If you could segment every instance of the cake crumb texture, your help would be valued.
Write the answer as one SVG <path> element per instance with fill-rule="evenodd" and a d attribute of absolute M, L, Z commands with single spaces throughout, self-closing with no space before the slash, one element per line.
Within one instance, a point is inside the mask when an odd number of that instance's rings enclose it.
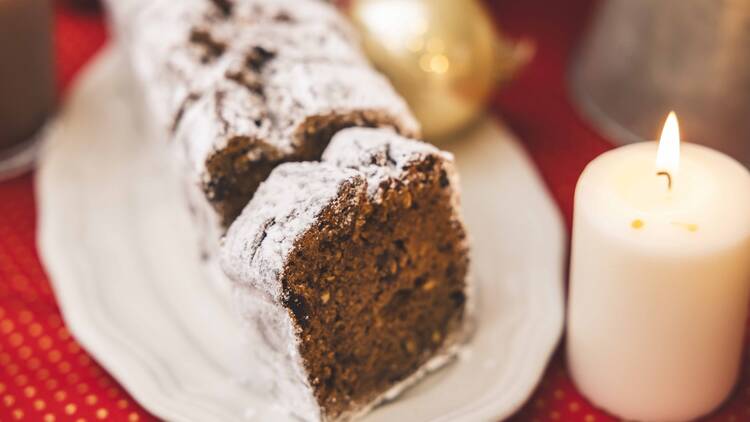
<path fill-rule="evenodd" d="M 301 390 L 313 397 L 322 420 L 344 420 L 382 398 L 385 393 L 414 374 L 433 357 L 451 345 L 466 321 L 468 250 L 466 235 L 458 210 L 458 196 L 452 156 L 422 142 L 405 139 L 388 129 L 356 129 L 341 130 L 325 152 L 321 163 L 289 163 L 276 168 L 228 232 L 222 253 L 225 271 L 236 284 L 265 292 L 261 295 L 286 312 L 294 335 L 292 359 L 299 367 Z M 263 325 L 262 318 L 246 309 L 244 313 Z"/>

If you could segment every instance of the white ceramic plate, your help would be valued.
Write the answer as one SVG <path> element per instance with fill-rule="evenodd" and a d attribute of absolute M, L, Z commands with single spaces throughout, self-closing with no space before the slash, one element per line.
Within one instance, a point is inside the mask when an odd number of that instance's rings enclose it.
<path fill-rule="evenodd" d="M 37 179 L 40 210 L 39 246 L 68 326 L 79 341 L 106 367 L 143 406 L 163 419 L 185 421 L 285 420 L 282 410 L 237 381 L 253 374 L 243 367 L 243 348 L 252 347 L 244 338 L 223 293 L 208 282 L 197 257 L 197 243 L 176 176 L 168 170 L 165 142 L 148 138 L 136 119 L 134 93 L 120 55 L 110 48 L 100 55 L 82 76 L 50 133 Z M 462 176 L 464 212 L 473 242 L 473 259 L 480 289 L 478 328 L 469 350 L 456 361 L 366 417 L 365 421 L 452 421 L 497 420 L 512 414 L 530 395 L 559 339 L 563 325 L 562 275 L 564 254 L 564 231 L 557 210 L 522 149 L 503 128 L 488 120 L 453 147 Z"/>

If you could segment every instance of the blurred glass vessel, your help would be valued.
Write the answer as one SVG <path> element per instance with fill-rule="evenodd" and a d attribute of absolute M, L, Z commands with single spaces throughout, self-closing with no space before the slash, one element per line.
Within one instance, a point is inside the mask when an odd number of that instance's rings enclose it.
<path fill-rule="evenodd" d="M 656 139 L 663 116 L 673 109 L 680 115 L 684 139 L 716 148 L 734 156 L 747 165 L 750 161 L 750 0 L 608 0 L 600 4 L 588 37 L 584 41 L 572 68 L 571 79 L 574 100 L 585 115 L 603 132 L 619 144 Z"/>
<path fill-rule="evenodd" d="M 53 65 L 52 28 L 52 0 L 0 0 L 0 85 L 0 180 L 16 175 L 28 169 L 34 161 L 40 137 L 40 131 L 55 107 L 55 78 Z"/>

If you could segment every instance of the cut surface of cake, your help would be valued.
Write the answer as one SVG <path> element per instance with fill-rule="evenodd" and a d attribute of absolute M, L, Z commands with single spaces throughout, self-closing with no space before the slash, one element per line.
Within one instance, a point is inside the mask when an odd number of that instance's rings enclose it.
<path fill-rule="evenodd" d="M 324 154 L 322 162 L 287 163 L 276 168 L 228 231 L 221 249 L 222 266 L 234 285 L 238 308 L 248 329 L 257 332 L 265 344 L 254 345 L 256 356 L 273 372 L 275 399 L 303 420 L 346 420 L 395 395 L 430 369 L 445 363 L 465 337 L 468 318 L 468 244 L 459 212 L 458 183 L 451 155 L 422 142 L 406 139 L 389 130 L 356 128 L 339 131 Z"/>

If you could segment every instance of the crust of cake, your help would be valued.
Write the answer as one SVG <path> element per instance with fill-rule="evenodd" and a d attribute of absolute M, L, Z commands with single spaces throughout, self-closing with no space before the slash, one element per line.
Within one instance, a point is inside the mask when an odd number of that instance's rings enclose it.
<path fill-rule="evenodd" d="M 130 54 L 135 76 L 143 87 L 151 116 L 184 157 L 187 181 L 204 192 L 206 203 L 193 205 L 215 214 L 212 219 L 220 234 L 233 221 L 275 165 L 292 161 L 317 160 L 334 133 L 349 126 L 390 127 L 407 136 L 418 136 L 419 129 L 406 104 L 395 92 L 387 80 L 373 69 L 361 52 L 356 35 L 346 20 L 332 5 L 316 0 L 255 0 L 231 1 L 197 0 L 155 0 L 137 12 L 111 1 L 112 16 L 120 16 L 121 38 Z"/>
<path fill-rule="evenodd" d="M 276 318 L 265 317 L 250 306 L 240 306 L 249 330 L 278 332 L 279 316 L 286 312 L 285 326 L 280 331 L 295 334 L 269 347 L 283 364 L 284 380 L 295 377 L 275 398 L 305 420 L 347 420 L 396 395 L 428 371 L 446 363 L 465 339 L 470 298 L 467 280 L 468 248 L 458 209 L 457 182 L 451 156 L 421 142 L 407 140 L 388 130 L 348 129 L 337 134 L 320 163 L 300 163 L 279 165 L 229 230 L 222 251 L 223 268 L 246 301 L 263 301 L 263 308 L 276 309 Z M 446 233 L 447 237 L 391 238 L 411 222 L 409 215 L 428 215 L 411 207 L 429 205 L 447 210 L 431 230 Z M 365 296 L 353 303 L 347 296 L 348 287 L 335 279 L 336 271 L 320 268 L 338 260 L 364 265 L 355 276 L 342 269 L 342 280 L 368 279 L 370 284 L 350 291 Z M 403 217 L 406 225 L 393 226 L 393 235 L 386 230 L 378 241 L 379 224 L 391 225 Z M 419 243 L 439 238 L 450 239 L 450 244 Z M 377 341 L 358 353 L 358 346 L 373 340 Z M 425 183 L 425 196 L 418 193 L 420 183 Z M 359 315 L 358 306 L 373 310 Z M 415 257 L 426 252 L 423 263 Z M 370 336 L 363 330 L 381 332 Z M 444 254 L 443 260 L 431 254 Z M 347 241 L 335 240 L 344 235 Z M 327 243 L 333 248 L 325 252 Z"/>

